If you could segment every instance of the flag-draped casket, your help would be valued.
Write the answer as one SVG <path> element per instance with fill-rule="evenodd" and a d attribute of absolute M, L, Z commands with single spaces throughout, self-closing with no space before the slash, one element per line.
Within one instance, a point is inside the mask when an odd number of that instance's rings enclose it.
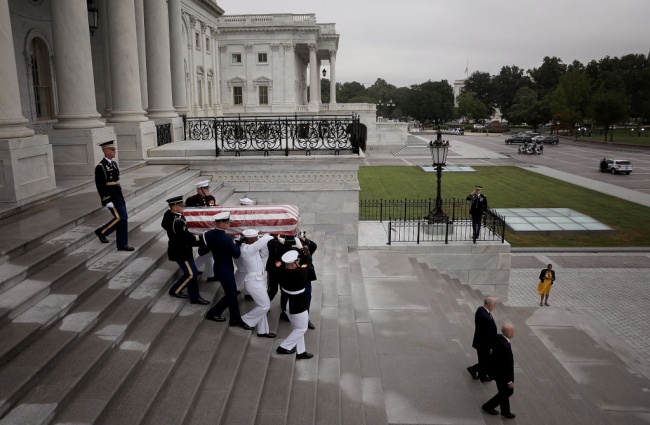
<path fill-rule="evenodd" d="M 297 206 L 289 205 L 240 205 L 231 207 L 220 206 L 200 208 L 185 208 L 183 214 L 186 218 L 189 230 L 193 233 L 200 234 L 215 227 L 215 223 L 212 217 L 216 214 L 224 211 L 230 212 L 231 226 L 227 233 L 237 235 L 247 228 L 258 229 L 261 234 L 268 233 L 275 235 L 294 235 L 298 232 L 299 218 L 299 210 Z"/>

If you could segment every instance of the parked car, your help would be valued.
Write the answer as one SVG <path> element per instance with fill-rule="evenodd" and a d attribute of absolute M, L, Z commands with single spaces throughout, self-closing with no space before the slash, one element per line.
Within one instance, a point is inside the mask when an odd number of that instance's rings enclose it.
<path fill-rule="evenodd" d="M 607 162 L 606 169 L 602 172 L 610 172 L 613 174 L 625 174 L 629 175 L 633 171 L 633 167 L 631 161 L 623 159 L 607 159 L 606 162 Z"/>
<path fill-rule="evenodd" d="M 505 142 L 506 144 L 519 143 L 524 143 L 529 142 L 527 143 L 532 143 L 532 139 L 530 136 L 526 135 L 516 135 L 506 139 Z"/>
<path fill-rule="evenodd" d="M 543 137 L 542 142 L 544 144 L 548 144 L 555 145 L 559 143 L 559 138 L 557 135 L 553 135 L 551 136 L 547 136 Z"/>
<path fill-rule="evenodd" d="M 539 136 L 532 137 L 532 140 L 536 143 L 543 143 L 545 136 L 537 135 Z"/>
<path fill-rule="evenodd" d="M 485 125 L 481 124 L 474 124 L 473 127 L 474 130 L 481 130 L 485 129 Z"/>

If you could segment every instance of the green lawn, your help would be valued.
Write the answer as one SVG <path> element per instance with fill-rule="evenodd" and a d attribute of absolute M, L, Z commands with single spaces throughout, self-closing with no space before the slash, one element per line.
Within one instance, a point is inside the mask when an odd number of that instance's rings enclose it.
<path fill-rule="evenodd" d="M 549 208 L 553 207 L 570 208 L 590 216 L 617 230 L 616 234 L 607 236 L 546 236 L 536 235 L 526 236 L 516 235 L 506 232 L 506 239 L 515 247 L 553 246 L 570 247 L 634 247 L 650 245 L 650 209 L 639 205 L 515 167 L 474 167 L 478 173 L 443 173 L 441 198 L 465 198 L 477 184 L 484 186 L 483 192 L 488 198 L 490 208 Z M 415 199 L 436 198 L 436 173 L 426 173 L 417 167 L 399 166 L 372 166 L 360 168 L 358 177 L 361 189 L 360 196 L 362 200 L 381 199 Z"/>

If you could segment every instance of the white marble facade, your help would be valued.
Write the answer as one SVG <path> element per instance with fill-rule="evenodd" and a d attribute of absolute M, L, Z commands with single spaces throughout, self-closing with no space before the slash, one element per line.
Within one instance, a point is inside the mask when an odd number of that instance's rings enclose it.
<path fill-rule="evenodd" d="M 32 152 L 53 172 L 40 180 L 44 191 L 55 187 L 55 176 L 90 176 L 101 154 L 96 144 L 115 138 L 118 148 L 118 159 L 146 159 L 148 150 L 156 146 L 156 125 L 171 124 L 173 141 L 182 140 L 182 116 L 214 116 L 244 114 L 320 113 L 336 110 L 336 55 L 339 37 L 333 24 L 319 24 L 313 14 L 296 15 L 288 14 L 227 16 L 214 0 L 0 0 L 2 65 L 0 75 L 2 86 L 11 88 L 0 95 L 0 151 L 7 151 L 2 157 L 0 183 L 21 181 L 17 160 Z M 332 88 L 330 105 L 320 103 L 320 77 L 323 63 L 328 63 Z M 26 176 L 30 189 L 21 191 L 13 187 L 8 195 L 0 194 L 0 200 L 12 201 L 39 193 L 33 176 Z M 88 9 L 91 4 L 98 10 L 98 27 L 92 36 L 89 31 Z"/>

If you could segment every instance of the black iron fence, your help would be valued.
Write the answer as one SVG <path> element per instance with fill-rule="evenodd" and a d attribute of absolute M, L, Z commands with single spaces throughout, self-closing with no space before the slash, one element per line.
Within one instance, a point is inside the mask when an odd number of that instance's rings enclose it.
<path fill-rule="evenodd" d="M 359 221 L 376 221 L 388 223 L 388 244 L 395 242 L 427 242 L 438 241 L 447 243 L 451 241 L 473 241 L 472 219 L 469 213 L 470 203 L 463 199 L 451 199 L 443 200 L 443 210 L 450 218 L 445 222 L 429 223 L 426 219 L 427 214 L 435 207 L 435 199 L 427 199 L 375 200 L 361 200 L 359 204 Z M 489 208 L 483 216 L 479 239 L 505 242 L 505 218 Z"/>
<path fill-rule="evenodd" d="M 321 152 L 332 152 L 337 156 L 342 150 L 358 154 L 362 141 L 362 128 L 359 117 L 354 114 L 350 116 L 330 115 L 261 116 L 232 118 L 218 117 L 198 117 L 194 118 L 184 117 L 185 140 L 214 140 L 217 156 L 228 154 L 238 156 L 247 152 L 261 152 L 266 156 L 276 153 L 287 155 L 293 151 L 304 152 L 307 156 Z"/>
<path fill-rule="evenodd" d="M 171 127 L 171 123 L 156 125 L 157 142 L 157 146 L 161 146 L 172 142 Z"/>

